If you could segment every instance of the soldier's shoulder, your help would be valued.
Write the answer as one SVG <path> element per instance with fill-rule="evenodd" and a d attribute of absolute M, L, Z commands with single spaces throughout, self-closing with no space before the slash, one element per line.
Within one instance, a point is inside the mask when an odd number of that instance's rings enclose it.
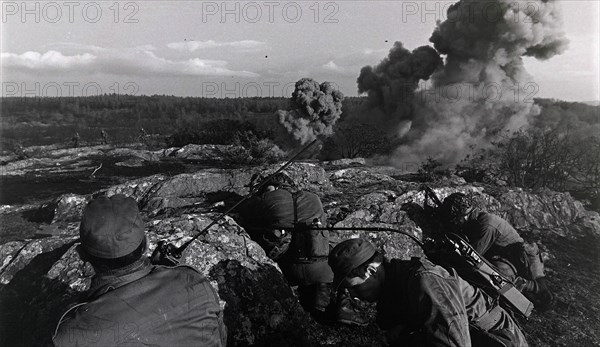
<path fill-rule="evenodd" d="M 185 264 L 179 264 L 177 265 L 172 266 L 160 265 L 154 265 L 155 269 L 155 271 L 163 271 L 175 273 L 180 273 L 180 272 L 201 274 L 201 272 L 195 267 L 191 265 Z"/>
<path fill-rule="evenodd" d="M 63 345 L 60 343 L 63 339 L 63 337 L 69 328 L 68 327 L 74 323 L 74 318 L 78 311 L 85 311 L 87 306 L 88 302 L 82 302 L 71 306 L 64 312 L 58 321 L 52 339 L 55 343 L 55 345 Z"/>
<path fill-rule="evenodd" d="M 476 219 L 481 223 L 487 223 L 501 219 L 500 217 L 492 213 L 491 213 L 483 211 L 481 212 L 479 212 Z"/>

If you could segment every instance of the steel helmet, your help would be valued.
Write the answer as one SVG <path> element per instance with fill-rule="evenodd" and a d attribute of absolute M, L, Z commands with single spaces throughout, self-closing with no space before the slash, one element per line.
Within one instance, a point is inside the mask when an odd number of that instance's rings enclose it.
<path fill-rule="evenodd" d="M 473 199 L 463 193 L 453 193 L 444 199 L 441 207 L 441 211 L 444 218 L 448 221 L 455 222 L 471 213 L 474 209 Z"/>
<path fill-rule="evenodd" d="M 282 171 L 269 178 L 269 176 L 261 173 L 257 173 L 252 176 L 250 184 L 248 186 L 253 188 L 263 183 L 268 179 L 268 184 L 267 182 L 263 188 L 270 185 L 280 188 L 295 188 L 296 186 L 294 181 L 286 171 Z"/>

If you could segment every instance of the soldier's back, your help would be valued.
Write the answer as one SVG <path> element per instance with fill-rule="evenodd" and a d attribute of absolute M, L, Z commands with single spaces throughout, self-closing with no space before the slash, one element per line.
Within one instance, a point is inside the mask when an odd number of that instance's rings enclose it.
<path fill-rule="evenodd" d="M 56 346 L 145 346 L 149 345 L 172 346 L 224 346 L 226 342 L 226 335 L 221 312 L 216 294 L 206 279 L 193 268 L 185 266 L 171 268 L 156 266 L 148 275 L 122 286 L 108 291 L 89 302 L 78 305 L 66 313 L 57 329 L 57 333 L 53 340 Z"/>

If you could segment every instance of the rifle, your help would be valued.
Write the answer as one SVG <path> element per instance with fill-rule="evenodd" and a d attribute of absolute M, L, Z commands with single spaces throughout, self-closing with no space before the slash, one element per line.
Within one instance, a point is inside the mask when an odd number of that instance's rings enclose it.
<path fill-rule="evenodd" d="M 471 284 L 480 288 L 493 297 L 499 297 L 501 306 L 519 314 L 526 318 L 530 316 L 533 309 L 533 304 L 514 286 L 513 282 L 508 279 L 497 270 L 493 264 L 483 257 L 466 241 L 459 236 L 453 233 L 447 233 L 441 241 L 428 241 L 424 250 L 427 257 L 437 264 L 442 266 L 446 265 L 455 268 L 460 276 Z"/>
<path fill-rule="evenodd" d="M 312 230 L 367 231 L 381 231 L 394 232 L 407 236 L 416 242 L 423 250 L 428 259 L 441 266 L 447 265 L 456 269 L 460 276 L 471 284 L 480 288 L 493 297 L 499 297 L 501 306 L 519 314 L 526 318 L 530 316 L 534 305 L 516 288 L 512 282 L 496 270 L 496 268 L 483 257 L 477 253 L 474 248 L 458 235 L 449 232 L 442 240 L 427 239 L 424 244 L 414 236 L 399 229 L 374 227 L 311 227 Z"/>
<path fill-rule="evenodd" d="M 179 247 L 176 246 L 163 240 L 159 241 L 156 248 L 153 252 L 150 258 L 151 262 L 154 264 L 173 266 L 178 264 L 182 256 L 184 250 L 194 241 L 199 237 L 205 234 L 212 226 L 216 224 L 228 214 L 244 202 L 250 198 L 264 186 L 271 181 L 273 177 L 282 171 L 290 165 L 304 152 L 317 142 L 317 138 L 303 148 L 276 171 L 268 176 L 259 184 L 252 188 L 248 195 L 239 200 L 238 202 L 221 214 L 221 215 L 200 231 L 192 238 Z"/>
<path fill-rule="evenodd" d="M 427 257 L 437 264 L 442 266 L 447 265 L 456 269 L 462 277 L 470 283 L 481 288 L 492 296 L 499 296 L 502 306 L 527 318 L 529 317 L 534 306 L 521 292 L 517 290 L 513 283 L 498 271 L 493 264 L 477 253 L 469 243 L 454 233 L 438 233 L 438 240 L 429 239 L 423 249 Z M 431 218 L 436 219 L 440 217 L 438 211 L 442 203 L 433 190 L 425 184 L 420 187 L 425 194 L 424 208 Z M 429 200 L 433 201 L 436 206 L 432 208 L 429 204 Z"/>
<path fill-rule="evenodd" d="M 433 190 L 433 189 L 426 185 L 422 185 L 420 189 L 424 191 L 425 197 L 424 205 L 430 207 L 428 200 L 431 199 L 435 204 L 435 208 L 438 208 L 442 206 L 442 202 L 441 201 L 437 196 L 437 195 Z"/>

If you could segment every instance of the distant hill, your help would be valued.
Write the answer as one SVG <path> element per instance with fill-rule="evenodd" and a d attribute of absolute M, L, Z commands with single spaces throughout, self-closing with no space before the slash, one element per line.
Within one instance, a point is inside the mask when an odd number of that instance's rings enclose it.
<path fill-rule="evenodd" d="M 582 103 L 592 106 L 600 106 L 600 100 L 595 100 L 597 101 L 586 101 L 582 102 Z"/>

